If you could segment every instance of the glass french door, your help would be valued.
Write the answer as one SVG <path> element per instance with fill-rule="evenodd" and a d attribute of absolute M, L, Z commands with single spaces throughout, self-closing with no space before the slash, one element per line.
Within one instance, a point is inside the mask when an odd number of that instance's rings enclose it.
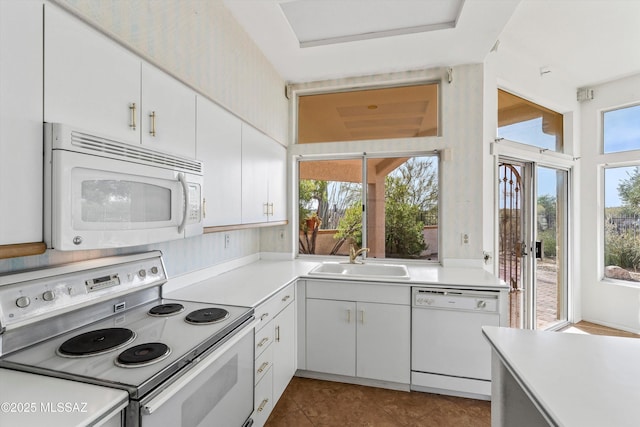
<path fill-rule="evenodd" d="M 499 275 L 510 287 L 510 327 L 533 329 L 552 329 L 566 323 L 568 302 L 567 283 L 567 262 L 568 170 L 538 165 L 532 162 L 521 162 L 502 159 L 499 163 L 499 201 L 498 205 L 499 227 Z"/>

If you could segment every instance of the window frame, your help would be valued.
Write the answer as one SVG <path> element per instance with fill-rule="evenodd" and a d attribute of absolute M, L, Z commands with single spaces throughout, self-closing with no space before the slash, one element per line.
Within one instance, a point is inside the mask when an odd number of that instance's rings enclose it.
<path fill-rule="evenodd" d="M 295 208 L 295 219 L 294 229 L 297 234 L 300 226 L 298 225 L 300 196 L 299 192 L 300 174 L 300 163 L 306 161 L 347 160 L 357 159 L 361 161 L 362 183 L 361 200 L 364 207 L 362 219 L 362 234 L 363 248 L 367 243 L 367 235 L 368 207 L 367 203 L 368 197 L 366 181 L 368 164 L 367 160 L 376 158 L 425 157 L 432 157 L 436 159 L 437 165 L 437 181 L 438 201 L 437 205 L 438 215 L 438 229 L 437 233 L 438 245 L 437 249 L 438 257 L 434 260 L 399 258 L 368 258 L 372 260 L 422 264 L 440 264 L 442 253 L 442 210 L 441 206 L 442 184 L 442 150 L 428 150 L 424 151 L 404 151 L 382 152 L 368 152 L 336 154 L 306 155 L 298 155 L 295 162 L 295 192 L 295 198 L 292 204 Z M 343 256 L 340 255 L 304 254 L 300 253 L 298 244 L 296 243 L 295 258 L 316 260 L 320 258 L 336 259 Z"/>

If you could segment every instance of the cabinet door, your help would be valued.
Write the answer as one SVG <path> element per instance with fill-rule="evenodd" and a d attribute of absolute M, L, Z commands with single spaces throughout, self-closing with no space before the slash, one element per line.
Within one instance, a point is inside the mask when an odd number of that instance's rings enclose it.
<path fill-rule="evenodd" d="M 272 346 L 274 354 L 273 379 L 273 394 L 274 402 L 277 402 L 292 378 L 296 369 L 295 311 L 295 304 L 289 304 L 274 320 L 274 342 Z"/>
<path fill-rule="evenodd" d="M 191 89 L 162 71 L 148 64 L 142 64 L 142 73 L 141 127 L 142 135 L 142 143 L 152 148 L 191 158 L 195 158 L 196 150 L 196 140 L 195 136 L 196 122 L 196 95 Z"/>
<path fill-rule="evenodd" d="M 254 422 L 252 427 L 262 427 L 266 422 L 273 408 L 274 401 L 272 397 L 272 374 L 273 370 L 271 367 L 257 384 L 256 384 L 254 392 L 254 411 L 251 417 Z"/>
<path fill-rule="evenodd" d="M 242 130 L 242 223 L 259 223 L 268 221 L 267 211 L 268 197 L 268 180 L 270 159 L 269 142 L 266 136 L 251 126 L 243 123 Z"/>
<path fill-rule="evenodd" d="M 140 60 L 115 42 L 65 12 L 47 4 L 45 8 L 44 93 L 44 121 L 49 122 L 58 122 L 68 124 L 101 135 L 112 137 L 124 142 L 140 143 L 139 123 L 140 119 Z M 136 103 L 135 116 L 130 108 L 132 103 Z M 135 118 L 136 128 L 131 127 Z"/>
<path fill-rule="evenodd" d="M 269 139 L 269 173 L 268 177 L 269 181 L 268 197 L 269 207 L 269 221 L 283 221 L 287 219 L 286 179 L 286 174 L 287 170 L 286 163 L 286 148 L 281 145 L 274 140 Z"/>
<path fill-rule="evenodd" d="M 360 377 L 408 384 L 410 380 L 410 306 L 373 303 L 367 303 L 357 302 L 357 376 Z"/>
<path fill-rule="evenodd" d="M 196 158 L 203 161 L 205 170 L 203 187 L 205 204 L 204 226 L 215 226 L 241 224 L 241 193 L 242 189 L 241 146 L 241 121 L 236 117 L 214 103 L 202 97 L 197 97 L 197 117 Z"/>
<path fill-rule="evenodd" d="M 306 326 L 307 330 L 306 341 L 307 370 L 340 375 L 355 376 L 356 372 L 356 331 L 355 312 L 356 306 L 355 302 L 312 299 L 307 299 L 306 314 Z"/>
<path fill-rule="evenodd" d="M 42 85 L 42 48 L 42 1 L 2 0 L 0 4 L 0 201 L 0 245 L 43 241 L 42 220 L 42 166 L 43 162 L 42 141 L 42 104 L 43 100 Z"/>

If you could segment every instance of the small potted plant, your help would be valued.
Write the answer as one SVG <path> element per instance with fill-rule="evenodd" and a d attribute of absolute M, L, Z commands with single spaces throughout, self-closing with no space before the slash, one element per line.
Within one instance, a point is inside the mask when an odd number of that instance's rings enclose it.
<path fill-rule="evenodd" d="M 318 214 L 314 212 L 305 219 L 306 225 L 308 231 L 313 231 L 320 226 L 321 222 L 321 219 L 316 215 Z"/>

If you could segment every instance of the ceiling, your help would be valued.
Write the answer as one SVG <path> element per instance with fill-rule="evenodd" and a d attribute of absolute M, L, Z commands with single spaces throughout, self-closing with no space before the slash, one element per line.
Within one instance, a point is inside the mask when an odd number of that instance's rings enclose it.
<path fill-rule="evenodd" d="M 499 39 L 498 49 L 503 48 L 522 56 L 532 63 L 577 87 L 592 85 L 640 72 L 640 0 L 343 0 L 223 0 L 231 12 L 285 80 L 289 82 L 302 82 L 482 62 Z"/>

